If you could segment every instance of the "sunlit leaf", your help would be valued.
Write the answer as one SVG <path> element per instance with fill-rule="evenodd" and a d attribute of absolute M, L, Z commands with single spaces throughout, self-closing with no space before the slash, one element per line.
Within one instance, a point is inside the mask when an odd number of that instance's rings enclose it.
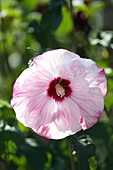
<path fill-rule="evenodd" d="M 95 157 L 93 156 L 88 159 L 89 163 L 90 170 L 96 170 L 97 168 L 97 162 Z"/>
<path fill-rule="evenodd" d="M 57 34 L 62 35 L 67 34 L 71 32 L 73 28 L 73 24 L 71 16 L 69 10 L 68 11 L 66 7 L 63 7 L 62 9 L 62 13 L 63 17 L 62 21 L 60 25 L 56 31 Z"/>
<path fill-rule="evenodd" d="M 4 107 L 4 106 L 8 108 L 12 108 L 12 107 L 8 102 L 4 100 L 0 100 L 0 107 Z"/>

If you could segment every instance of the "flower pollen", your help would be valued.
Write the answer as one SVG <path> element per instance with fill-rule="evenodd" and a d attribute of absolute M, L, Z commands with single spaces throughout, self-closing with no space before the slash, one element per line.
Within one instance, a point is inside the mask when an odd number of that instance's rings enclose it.
<path fill-rule="evenodd" d="M 58 78 L 56 78 L 50 82 L 49 87 L 47 90 L 48 95 L 51 97 L 53 96 L 53 100 L 54 99 L 57 101 L 61 101 L 65 98 L 63 97 L 69 97 L 72 91 L 70 85 L 69 87 L 70 81 L 65 79 L 61 79 L 59 76 Z"/>
<path fill-rule="evenodd" d="M 61 99 L 64 95 L 65 97 L 65 89 L 59 84 L 58 83 L 55 87 L 56 92 L 57 96 L 59 96 Z"/>

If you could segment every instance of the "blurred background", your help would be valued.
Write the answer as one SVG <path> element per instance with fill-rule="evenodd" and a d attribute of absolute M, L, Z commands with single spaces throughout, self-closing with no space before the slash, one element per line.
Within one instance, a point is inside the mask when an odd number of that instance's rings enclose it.
<path fill-rule="evenodd" d="M 113 170 L 113 0 L 0 0 L 0 170 L 80 170 Z M 25 69 L 31 64 L 34 57 L 48 50 L 55 49 L 58 48 L 63 48 L 74 52 L 85 58 L 89 58 L 95 61 L 100 67 L 104 68 L 108 81 L 108 91 L 105 100 L 105 108 L 102 116 L 97 124 L 84 132 L 82 130 L 72 137 L 56 141 L 46 139 L 34 133 L 31 129 L 24 127 L 21 123 L 16 120 L 15 114 L 10 104 L 10 101 L 12 97 L 12 93 L 13 85 L 16 79 L 24 69 Z"/>

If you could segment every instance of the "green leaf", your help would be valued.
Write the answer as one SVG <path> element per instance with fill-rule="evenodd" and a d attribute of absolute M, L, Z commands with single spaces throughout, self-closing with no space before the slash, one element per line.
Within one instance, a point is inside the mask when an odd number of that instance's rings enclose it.
<path fill-rule="evenodd" d="M 48 32 L 53 31 L 55 31 L 58 27 L 60 24 L 62 20 L 61 6 L 57 6 L 54 8 L 50 8 L 43 13 L 42 19 L 40 25 L 41 23 L 41 28 L 46 31 Z"/>
<path fill-rule="evenodd" d="M 12 108 L 12 107 L 8 102 L 4 100 L 0 100 L 0 107 L 3 107 Z"/>

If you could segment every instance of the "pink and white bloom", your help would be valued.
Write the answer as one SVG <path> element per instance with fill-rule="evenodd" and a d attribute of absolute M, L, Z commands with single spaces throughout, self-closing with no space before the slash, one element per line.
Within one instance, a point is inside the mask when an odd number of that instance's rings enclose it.
<path fill-rule="evenodd" d="M 17 79 L 13 88 L 13 97 L 11 101 L 11 104 L 15 110 L 17 119 L 26 126 L 31 128 L 38 134 L 47 138 L 56 139 L 61 139 L 73 134 L 77 132 L 82 129 L 85 130 L 89 128 L 95 124 L 98 120 L 102 114 L 104 107 L 104 97 L 106 93 L 107 89 L 107 82 L 104 70 L 97 66 L 95 62 L 90 59 L 84 59 L 79 57 L 78 55 L 63 49 L 59 49 L 46 52 L 34 58 L 33 62 L 34 62 L 33 66 L 23 71 L 21 75 Z"/>

